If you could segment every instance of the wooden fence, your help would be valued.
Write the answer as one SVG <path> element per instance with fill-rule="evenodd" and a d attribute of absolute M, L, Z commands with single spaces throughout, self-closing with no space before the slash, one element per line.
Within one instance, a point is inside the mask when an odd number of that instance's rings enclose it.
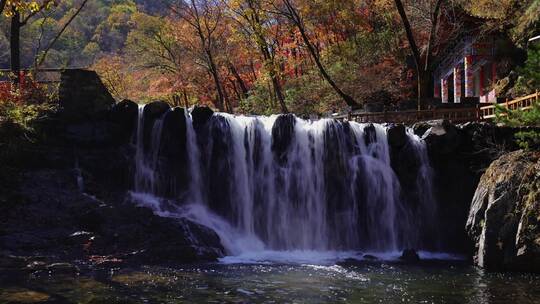
<path fill-rule="evenodd" d="M 447 120 L 454 123 L 460 123 L 472 121 L 477 121 L 490 120 L 495 118 L 495 103 L 490 105 L 465 108 L 449 109 L 443 109 L 400 111 L 378 112 L 358 112 L 335 116 L 336 119 L 354 121 L 362 123 L 400 123 L 411 124 L 416 122 L 443 119 Z M 498 105 L 513 110 L 519 109 L 524 110 L 528 110 L 532 108 L 534 104 L 540 102 L 540 92 L 510 101 Z"/>
<path fill-rule="evenodd" d="M 537 91 L 536 93 L 523 97 L 514 100 L 499 104 L 498 105 L 502 107 L 506 108 L 510 110 L 516 110 L 520 109 L 526 111 L 531 109 L 535 103 L 540 102 L 540 92 Z M 487 120 L 492 119 L 496 117 L 496 105 L 493 104 L 488 106 L 480 107 L 479 112 L 480 118 L 483 120 Z"/>
<path fill-rule="evenodd" d="M 455 123 L 477 120 L 478 114 L 478 108 L 462 108 L 458 109 L 438 109 L 415 111 L 417 110 L 406 111 L 384 112 L 376 112 L 352 113 L 345 115 L 336 116 L 337 119 L 346 119 L 350 121 L 355 121 L 361 123 L 366 123 L 370 122 L 377 123 L 402 123 L 409 124 L 421 121 L 424 121 L 440 119 L 445 119 Z"/>

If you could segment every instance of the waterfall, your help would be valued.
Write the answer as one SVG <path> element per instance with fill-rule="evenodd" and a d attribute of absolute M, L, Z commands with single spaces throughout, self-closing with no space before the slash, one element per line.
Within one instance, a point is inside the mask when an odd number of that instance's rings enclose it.
<path fill-rule="evenodd" d="M 136 169 L 134 188 L 136 192 L 142 192 L 153 193 L 156 191 L 157 183 L 157 178 L 158 152 L 159 152 L 163 123 L 163 118 L 156 120 L 151 127 L 150 147 L 150 151 L 146 151 L 145 138 L 145 134 L 144 105 L 139 105 L 138 126 L 137 130 L 135 163 Z"/>
<path fill-rule="evenodd" d="M 136 138 L 135 171 L 133 199 L 139 203 L 152 208 L 160 215 L 187 218 L 215 230 L 230 254 L 238 254 L 252 250 L 313 250 L 320 251 L 339 250 L 394 251 L 409 247 L 422 249 L 422 229 L 428 226 L 416 218 L 434 217 L 435 209 L 432 188 L 432 173 L 425 144 L 410 131 L 407 138 L 419 163 L 416 184 L 419 195 L 416 209 L 406 200 L 398 177 L 392 168 L 390 151 L 385 126 L 350 122 L 340 122 L 329 119 L 306 121 L 291 115 L 263 117 L 247 117 L 216 113 L 203 126 L 195 128 L 190 114 L 184 110 L 183 130 L 186 136 L 163 137 L 168 127 L 164 120 L 165 115 L 152 121 L 145 121 L 144 107 L 140 106 Z M 179 152 L 178 160 L 181 164 L 169 165 L 171 155 L 164 157 L 165 140 L 179 141 L 183 150 Z M 184 189 L 172 195 L 163 192 L 160 184 L 175 184 L 174 189 Z M 145 137 L 145 130 L 151 130 L 149 139 Z M 183 172 L 169 172 L 174 168 Z M 177 176 L 187 175 L 185 180 Z"/>

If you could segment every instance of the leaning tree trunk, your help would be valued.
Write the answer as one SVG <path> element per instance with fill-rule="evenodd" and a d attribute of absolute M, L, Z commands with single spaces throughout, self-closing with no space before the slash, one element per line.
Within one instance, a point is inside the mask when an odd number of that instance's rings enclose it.
<path fill-rule="evenodd" d="M 335 82 L 327 72 L 322 63 L 320 59 L 319 53 L 311 42 L 306 32 L 306 30 L 301 17 L 296 9 L 290 1 L 286 0 L 285 4 L 289 12 L 289 16 L 298 29 L 305 44 L 321 75 L 324 79 L 347 105 L 353 109 L 358 107 L 358 103 L 354 99 L 354 98 L 344 92 Z"/>

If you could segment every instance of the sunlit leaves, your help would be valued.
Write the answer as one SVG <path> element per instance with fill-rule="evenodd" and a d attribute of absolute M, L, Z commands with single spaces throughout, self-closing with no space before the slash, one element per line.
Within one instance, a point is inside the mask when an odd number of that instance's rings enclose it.
<path fill-rule="evenodd" d="M 44 0 L 40 1 L 18 0 L 7 0 L 6 5 L 3 13 L 7 17 L 11 17 L 16 11 L 22 13 L 34 13 L 44 9 L 48 10 L 52 8 L 53 6 L 57 4 L 58 0 Z"/>

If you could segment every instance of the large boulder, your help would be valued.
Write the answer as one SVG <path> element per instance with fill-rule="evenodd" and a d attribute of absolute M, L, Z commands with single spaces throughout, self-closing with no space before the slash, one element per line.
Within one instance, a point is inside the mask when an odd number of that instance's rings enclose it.
<path fill-rule="evenodd" d="M 377 141 L 377 134 L 376 129 L 374 125 L 370 123 L 363 129 L 364 133 L 364 140 L 366 145 L 370 145 L 372 143 Z"/>
<path fill-rule="evenodd" d="M 170 109 L 170 105 L 167 102 L 163 101 L 154 101 L 149 103 L 144 106 L 143 114 L 144 120 L 154 120 L 161 117 L 162 115 Z"/>
<path fill-rule="evenodd" d="M 191 112 L 192 119 L 194 127 L 195 128 L 197 129 L 206 124 L 214 114 L 213 110 L 206 106 L 195 106 Z"/>
<path fill-rule="evenodd" d="M 96 72 L 82 69 L 69 69 L 62 72 L 61 77 L 61 81 L 59 89 L 59 96 L 60 114 L 66 120 L 76 120 L 90 118 L 105 112 L 111 108 L 114 104 L 115 100 L 101 81 Z"/>
<path fill-rule="evenodd" d="M 159 161 L 157 172 L 159 172 L 156 194 L 163 197 L 174 198 L 185 192 L 189 184 L 189 170 L 187 148 L 186 116 L 183 108 L 176 107 L 166 113 L 163 119 L 163 124 L 160 143 L 159 153 L 158 157 Z"/>
<path fill-rule="evenodd" d="M 515 271 L 540 272 L 540 153 L 532 152 L 516 151 L 503 156 L 494 162 L 488 169 L 481 179 L 473 199 L 466 226 L 466 230 L 474 242 L 475 246 L 474 260 L 477 265 L 489 271 Z"/>
<path fill-rule="evenodd" d="M 154 214 L 150 208 L 138 207 L 133 201 L 125 201 L 125 191 L 95 193 L 99 198 L 81 193 L 77 183 L 76 174 L 71 170 L 48 169 L 26 173 L 21 182 L 19 204 L 1 214 L 0 252 L 18 255 L 56 256 L 62 260 L 82 260 L 97 256 L 111 256 L 128 262 L 158 264 L 203 261 L 212 261 L 224 254 L 224 250 L 216 233 L 205 227 L 184 219 L 162 217 Z M 86 175 L 83 184 L 88 185 L 102 182 Z"/>
<path fill-rule="evenodd" d="M 397 125 L 393 125 L 388 128 L 387 133 L 388 142 L 391 148 L 399 149 L 400 148 L 404 146 L 408 141 L 408 137 L 406 132 L 406 128 L 403 124 L 399 124 Z"/>
<path fill-rule="evenodd" d="M 142 133 L 143 145 L 145 153 L 148 153 L 151 149 L 152 143 L 157 140 L 152 136 L 161 136 L 161 134 L 153 134 L 154 128 L 157 122 L 164 118 L 166 112 L 170 110 L 169 104 L 163 101 L 155 101 L 145 105 L 142 114 Z M 141 127 L 140 125 L 137 127 Z"/>
<path fill-rule="evenodd" d="M 457 150 L 460 145 L 461 141 L 460 135 L 456 126 L 452 124 L 445 120 L 441 121 L 434 121 L 430 124 L 430 128 L 426 131 L 422 137 L 425 141 L 431 151 L 438 154 L 447 155 L 453 153 Z"/>
<path fill-rule="evenodd" d="M 410 263 L 414 263 L 420 261 L 420 258 L 416 250 L 412 249 L 405 249 L 404 251 L 403 249 L 402 255 L 398 258 L 402 261 Z"/>
<path fill-rule="evenodd" d="M 287 153 L 292 142 L 294 140 L 295 134 L 296 117 L 292 114 L 285 114 L 277 117 L 272 129 L 272 150 L 276 158 L 280 164 L 285 164 L 287 161 Z"/>
<path fill-rule="evenodd" d="M 114 105 L 110 112 L 110 117 L 111 121 L 118 125 L 119 130 L 124 138 L 131 136 L 136 128 L 139 108 L 138 104 L 130 100 L 126 99 Z"/>

